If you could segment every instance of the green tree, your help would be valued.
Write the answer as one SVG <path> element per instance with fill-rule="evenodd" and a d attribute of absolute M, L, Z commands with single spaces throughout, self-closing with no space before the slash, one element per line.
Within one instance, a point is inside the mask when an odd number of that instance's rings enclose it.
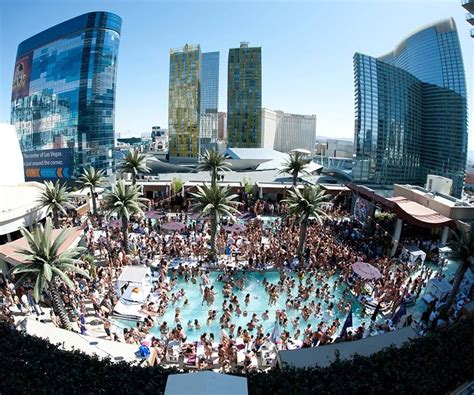
<path fill-rule="evenodd" d="M 142 197 L 141 193 L 136 185 L 126 185 L 124 181 L 120 180 L 116 184 L 111 191 L 104 195 L 104 207 L 108 210 L 108 214 L 117 214 L 121 218 L 124 248 L 126 254 L 129 254 L 128 231 L 128 224 L 131 216 L 135 214 L 143 214 L 142 208 L 143 208 L 148 200 Z"/>
<path fill-rule="evenodd" d="M 330 197 L 319 187 L 305 185 L 304 189 L 301 191 L 296 188 L 289 190 L 289 197 L 283 200 L 288 206 L 288 214 L 296 217 L 300 227 L 299 242 L 297 252 L 298 258 L 303 255 L 308 225 L 310 217 L 314 217 L 319 223 L 322 223 L 322 217 L 326 217 L 327 215 L 323 207 Z"/>
<path fill-rule="evenodd" d="M 217 180 L 219 172 L 229 171 L 231 164 L 226 161 L 225 157 L 216 150 L 212 150 L 210 151 L 206 150 L 198 165 L 198 170 L 203 171 L 209 171 L 211 178 L 211 186 L 215 186 L 217 184 Z"/>
<path fill-rule="evenodd" d="M 225 215 L 229 217 L 230 222 L 236 222 L 235 215 L 239 211 L 235 208 L 240 204 L 237 200 L 237 194 L 231 194 L 228 187 L 222 187 L 218 185 L 212 186 L 205 185 L 202 187 L 198 186 L 198 193 L 191 193 L 191 194 L 195 203 L 193 207 L 194 211 L 200 212 L 203 215 L 209 215 L 211 220 L 211 257 L 215 258 L 217 253 L 216 246 L 216 237 L 221 217 Z"/>
<path fill-rule="evenodd" d="M 67 215 L 66 208 L 72 208 L 70 195 L 65 184 L 60 185 L 59 180 L 54 183 L 51 181 L 47 181 L 44 183 L 45 187 L 38 199 L 38 201 L 43 207 L 47 207 L 48 213 L 52 213 L 54 225 L 57 230 L 60 226 L 59 221 L 59 212 L 61 212 L 65 215 Z"/>
<path fill-rule="evenodd" d="M 97 215 L 97 206 L 95 194 L 96 188 L 103 186 L 104 182 L 104 178 L 105 174 L 103 170 L 96 170 L 92 165 L 87 169 L 83 169 L 83 174 L 79 177 L 79 181 L 83 188 L 89 188 L 91 196 L 92 202 L 92 211 L 94 215 Z"/>
<path fill-rule="evenodd" d="M 62 230 L 54 241 L 52 241 L 52 226 L 51 219 L 47 217 L 44 229 L 40 224 L 31 234 L 26 228 L 21 228 L 21 232 L 29 244 L 27 248 L 16 251 L 25 257 L 25 262 L 13 267 L 12 274 L 19 276 L 15 286 L 19 286 L 29 280 L 34 283 L 34 299 L 39 302 L 42 291 L 47 289 L 51 296 L 53 309 L 58 316 L 62 327 L 66 329 L 71 329 L 71 324 L 64 306 L 62 298 L 58 289 L 58 282 L 61 280 L 69 289 L 74 289 L 73 281 L 68 276 L 67 272 L 76 272 L 83 276 L 88 277 L 87 272 L 78 267 L 81 261 L 76 258 L 85 250 L 82 247 L 70 248 L 61 253 L 59 251 L 67 236 L 67 230 Z"/>
<path fill-rule="evenodd" d="M 279 173 L 288 173 L 292 175 L 292 180 L 293 186 L 297 186 L 297 179 L 299 173 L 307 173 L 307 167 L 311 160 L 304 154 L 300 152 L 295 152 L 290 154 L 289 158 L 284 162 L 284 168 Z"/>
<path fill-rule="evenodd" d="M 130 173 L 132 177 L 132 184 L 136 186 L 136 179 L 138 174 L 143 173 L 149 173 L 151 169 L 147 166 L 146 161 L 146 155 L 141 153 L 140 153 L 138 149 L 131 148 L 124 156 L 120 163 L 118 167 L 122 173 Z"/>
<path fill-rule="evenodd" d="M 469 231 L 464 230 L 459 227 L 457 232 L 453 232 L 453 238 L 449 244 L 452 251 L 451 253 L 451 257 L 459 261 L 460 263 L 457 269 L 454 280 L 453 287 L 447 299 L 445 307 L 446 312 L 454 302 L 464 276 L 469 267 L 474 267 L 474 232 L 469 230 Z"/>

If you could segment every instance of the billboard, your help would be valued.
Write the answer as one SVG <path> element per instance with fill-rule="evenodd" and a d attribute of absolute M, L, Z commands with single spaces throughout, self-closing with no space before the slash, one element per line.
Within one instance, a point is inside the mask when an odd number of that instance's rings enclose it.
<path fill-rule="evenodd" d="M 25 175 L 26 180 L 43 179 L 70 179 L 73 175 L 74 164 L 73 149 L 71 148 L 60 148 L 56 149 L 40 150 L 23 152 Z"/>
<path fill-rule="evenodd" d="M 353 200 L 353 208 L 352 212 L 355 220 L 356 220 L 360 223 L 365 227 L 370 227 L 370 220 L 374 213 L 375 208 L 374 204 L 363 198 L 359 196 L 355 196 Z"/>
<path fill-rule="evenodd" d="M 18 59 L 15 64 L 12 89 L 12 101 L 14 101 L 29 95 L 29 87 L 31 70 L 32 52 Z"/>

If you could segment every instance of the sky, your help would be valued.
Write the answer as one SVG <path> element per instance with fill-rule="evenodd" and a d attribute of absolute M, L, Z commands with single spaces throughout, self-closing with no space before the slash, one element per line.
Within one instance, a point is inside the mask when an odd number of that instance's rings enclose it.
<path fill-rule="evenodd" d="M 93 11 L 107 11 L 117 13 L 123 20 L 117 72 L 115 126 L 116 132 L 135 135 L 150 131 L 153 125 L 167 126 L 169 62 L 169 49 L 189 44 L 200 44 L 203 52 L 220 50 L 219 110 L 226 111 L 227 61 L 229 48 L 238 47 L 241 41 L 248 41 L 250 46 L 262 46 L 262 101 L 265 108 L 303 114 L 317 114 L 317 136 L 354 138 L 354 97 L 353 56 L 356 51 L 377 57 L 392 50 L 398 42 L 420 26 L 451 16 L 456 22 L 462 48 L 470 103 L 469 118 L 473 117 L 472 109 L 474 42 L 469 33 L 471 26 L 466 22 L 461 0 L 389 0 L 237 1 L 216 1 L 102 0 L 0 0 L 0 122 L 8 122 L 10 117 L 11 86 L 17 46 L 20 42 L 49 27 L 83 13 Z M 474 150 L 474 133 L 470 133 L 469 148 Z"/>

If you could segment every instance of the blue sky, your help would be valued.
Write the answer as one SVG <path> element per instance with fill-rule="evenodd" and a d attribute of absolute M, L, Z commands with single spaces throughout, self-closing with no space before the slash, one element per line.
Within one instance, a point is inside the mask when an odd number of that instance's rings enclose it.
<path fill-rule="evenodd" d="M 101 1 L 85 0 L 1 0 L 0 5 L 0 122 L 9 121 L 11 83 L 17 46 L 23 40 L 53 25 L 85 12 L 101 10 L 115 12 L 123 18 L 123 24 L 118 65 L 116 109 L 116 131 L 136 133 L 150 130 L 152 125 L 167 126 L 169 48 L 179 47 L 186 43 L 200 43 L 202 51 L 221 51 L 219 106 L 221 110 L 226 110 L 227 49 L 239 46 L 240 41 L 249 41 L 251 46 L 262 46 L 263 78 L 263 107 L 297 113 L 317 115 L 317 135 L 352 138 L 354 121 L 353 55 L 356 51 L 375 56 L 388 52 L 404 37 L 420 26 L 447 17 L 455 17 L 462 46 L 469 96 L 473 91 L 473 40 L 469 34 L 470 25 L 465 21 L 465 13 L 460 0 L 417 0 L 287 1 L 178 1 L 126 0 Z M 470 149 L 474 148 L 474 134 L 470 133 Z"/>

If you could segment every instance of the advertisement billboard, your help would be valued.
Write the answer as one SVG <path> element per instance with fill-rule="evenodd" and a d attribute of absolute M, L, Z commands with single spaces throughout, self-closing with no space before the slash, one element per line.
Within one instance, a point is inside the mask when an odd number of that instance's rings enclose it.
<path fill-rule="evenodd" d="M 73 148 L 57 148 L 59 149 L 39 150 L 23 152 L 25 175 L 26 180 L 44 179 L 70 179 L 73 175 L 74 163 L 73 152 Z"/>
<path fill-rule="evenodd" d="M 29 95 L 29 87 L 31 70 L 32 52 L 18 59 L 15 64 L 12 89 L 12 101 L 14 101 Z"/>
<path fill-rule="evenodd" d="M 353 200 L 353 215 L 355 219 L 365 227 L 370 227 L 370 220 L 374 213 L 375 208 L 374 204 L 363 198 L 359 196 L 355 196 Z"/>

